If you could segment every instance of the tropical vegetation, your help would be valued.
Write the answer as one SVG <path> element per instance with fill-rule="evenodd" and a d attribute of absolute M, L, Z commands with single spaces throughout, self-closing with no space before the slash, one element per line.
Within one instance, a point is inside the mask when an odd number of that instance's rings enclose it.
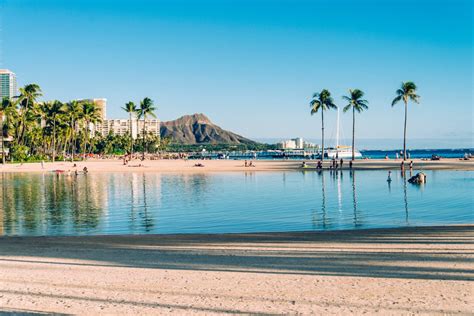
<path fill-rule="evenodd" d="M 402 82 L 401 87 L 396 90 L 396 96 L 392 102 L 392 107 L 399 102 L 403 101 L 405 108 L 404 124 L 403 145 L 403 158 L 405 161 L 407 157 L 406 150 L 406 141 L 407 123 L 408 101 L 412 101 L 418 104 L 420 96 L 416 94 L 417 87 L 415 83 L 408 81 L 410 82 Z"/>
<path fill-rule="evenodd" d="M 344 113 L 352 109 L 352 160 L 356 159 L 355 158 L 355 115 L 356 111 L 359 113 L 363 111 L 368 109 L 368 100 L 362 99 L 364 95 L 364 92 L 358 89 L 349 89 L 349 96 L 343 96 L 342 98 L 349 103 L 343 108 Z"/>
<path fill-rule="evenodd" d="M 311 115 L 317 114 L 316 113 L 321 111 L 322 131 L 322 150 L 321 155 L 323 161 L 324 159 L 324 148 L 325 150 L 324 141 L 324 111 L 332 109 L 337 109 L 337 106 L 335 104 L 330 92 L 326 89 L 324 89 L 320 92 L 317 92 L 313 94 L 312 100 L 310 101 Z"/>
<path fill-rule="evenodd" d="M 4 164 L 7 160 L 19 162 L 23 161 L 62 160 L 68 159 L 72 160 L 84 159 L 90 154 L 124 154 L 142 150 L 142 155 L 147 151 L 153 153 L 164 150 L 159 136 L 151 133 L 147 133 L 146 128 L 142 130 L 143 140 L 140 144 L 134 144 L 132 134 L 126 135 L 115 135 L 111 134 L 104 136 L 96 132 L 90 127 L 101 122 L 101 109 L 93 102 L 86 100 L 75 100 L 67 102 L 63 102 L 56 100 L 40 102 L 39 98 L 43 95 L 41 89 L 37 84 L 29 84 L 19 89 L 19 95 L 12 98 L 4 98 L 0 104 L 0 154 Z M 140 118 L 155 117 L 152 99 L 145 98 L 138 110 L 131 101 L 125 106 L 132 122 L 133 113 Z"/>

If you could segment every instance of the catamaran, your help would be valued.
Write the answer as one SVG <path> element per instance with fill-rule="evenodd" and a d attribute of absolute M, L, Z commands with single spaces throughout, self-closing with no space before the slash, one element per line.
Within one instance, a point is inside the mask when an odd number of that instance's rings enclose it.
<path fill-rule="evenodd" d="M 336 136 L 336 144 L 335 148 L 329 148 L 325 150 L 325 156 L 326 156 L 331 159 L 336 158 L 334 159 L 339 159 L 344 158 L 348 159 L 352 158 L 352 146 L 349 146 L 339 145 L 339 135 L 340 131 L 339 124 L 339 109 L 337 109 L 337 115 Z M 362 157 L 361 153 L 357 150 L 355 150 L 354 153 L 354 157 L 356 158 L 360 158 Z"/>

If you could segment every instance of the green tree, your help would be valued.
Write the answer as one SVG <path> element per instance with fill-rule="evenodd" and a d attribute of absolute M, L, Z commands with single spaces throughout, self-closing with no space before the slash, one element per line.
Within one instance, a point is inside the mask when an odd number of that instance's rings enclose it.
<path fill-rule="evenodd" d="M 324 111 L 331 109 L 335 109 L 338 107 L 334 103 L 333 99 L 330 92 L 327 89 L 323 89 L 321 92 L 317 92 L 313 94 L 312 100 L 310 101 L 311 115 L 315 114 L 319 111 L 321 112 L 322 126 L 322 160 L 324 160 Z"/>
<path fill-rule="evenodd" d="M 77 126 L 77 123 L 81 116 L 82 110 L 82 106 L 80 101 L 73 100 L 73 101 L 67 103 L 66 106 L 65 116 L 68 118 L 70 124 L 68 127 L 68 133 L 69 143 L 71 155 L 71 161 L 73 161 L 76 150 L 76 139 L 75 135 Z"/>
<path fill-rule="evenodd" d="M 2 164 L 5 164 L 5 146 L 4 137 L 9 135 L 8 134 L 8 122 L 6 125 L 6 123 L 12 115 L 15 110 L 16 106 L 14 102 L 10 98 L 4 97 L 0 105 L 0 120 L 1 118 L 0 132 L 2 151 Z"/>
<path fill-rule="evenodd" d="M 64 104 L 59 101 L 55 100 L 56 101 L 43 102 L 43 111 L 45 115 L 46 119 L 46 125 L 52 128 L 52 161 L 55 162 L 56 150 L 56 137 L 57 135 L 56 130 L 56 126 L 58 122 L 58 117 L 65 112 L 66 109 Z"/>
<path fill-rule="evenodd" d="M 136 114 L 138 109 L 134 103 L 130 101 L 125 104 L 125 105 L 126 106 L 121 108 L 126 112 L 129 113 L 129 118 L 130 146 L 130 154 L 133 155 L 133 130 L 132 126 L 133 122 L 133 115 Z"/>
<path fill-rule="evenodd" d="M 397 96 L 393 99 L 392 103 L 392 107 L 400 101 L 403 101 L 405 106 L 404 132 L 403 151 L 403 158 L 405 161 L 407 157 L 406 154 L 406 139 L 407 121 L 408 101 L 412 101 L 418 104 L 420 96 L 416 94 L 417 86 L 412 82 L 402 82 L 401 86 L 396 92 Z"/>
<path fill-rule="evenodd" d="M 368 101 L 361 98 L 364 96 L 364 92 L 358 89 L 349 89 L 349 96 L 343 96 L 342 98 L 349 103 L 343 108 L 344 113 L 351 109 L 353 113 L 352 132 L 352 160 L 356 159 L 355 158 L 355 114 L 356 110 L 359 113 L 364 110 L 368 109 Z"/>
<path fill-rule="evenodd" d="M 36 84 L 28 84 L 19 89 L 20 94 L 18 97 L 18 103 L 20 106 L 20 117 L 18 137 L 17 142 L 22 145 L 23 144 L 24 136 L 26 128 L 26 123 L 27 117 L 30 111 L 32 111 L 35 105 L 38 98 L 42 95 L 41 88 Z"/>
<path fill-rule="evenodd" d="M 79 117 L 83 124 L 83 160 L 86 156 L 86 151 L 90 136 L 90 125 L 95 124 L 101 121 L 101 114 L 99 108 L 94 103 L 90 102 L 81 102 Z"/>
<path fill-rule="evenodd" d="M 154 112 L 156 109 L 153 104 L 153 102 L 150 98 L 146 97 L 140 103 L 140 107 L 138 110 L 138 119 L 143 119 L 143 125 L 142 138 L 143 142 L 142 155 L 142 160 L 146 159 L 145 158 L 146 138 L 146 122 L 147 116 L 150 116 L 156 118 L 156 114 L 155 116 Z"/>

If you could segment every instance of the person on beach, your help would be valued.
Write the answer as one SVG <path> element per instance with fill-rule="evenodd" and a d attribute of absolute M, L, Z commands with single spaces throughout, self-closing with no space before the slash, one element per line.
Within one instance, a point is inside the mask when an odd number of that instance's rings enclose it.
<path fill-rule="evenodd" d="M 342 170 L 343 162 L 343 158 L 341 158 L 340 161 L 340 167 Z"/>
<path fill-rule="evenodd" d="M 317 169 L 322 169 L 322 162 L 320 159 L 317 164 Z"/>
<path fill-rule="evenodd" d="M 399 158 L 399 154 L 397 152 L 395 156 L 396 158 L 397 161 Z"/>
<path fill-rule="evenodd" d="M 88 170 L 86 166 L 83 168 L 83 173 L 86 174 L 88 173 Z"/>
<path fill-rule="evenodd" d="M 413 168 L 413 161 L 410 161 L 409 167 L 411 171 Z"/>
<path fill-rule="evenodd" d="M 246 167 L 248 167 L 248 163 L 246 159 L 244 165 Z"/>
<path fill-rule="evenodd" d="M 388 175 L 387 182 L 391 182 L 392 181 L 391 176 L 391 171 L 388 171 Z"/>
<path fill-rule="evenodd" d="M 353 163 L 351 159 L 349 162 L 349 168 L 352 169 L 353 165 Z"/>

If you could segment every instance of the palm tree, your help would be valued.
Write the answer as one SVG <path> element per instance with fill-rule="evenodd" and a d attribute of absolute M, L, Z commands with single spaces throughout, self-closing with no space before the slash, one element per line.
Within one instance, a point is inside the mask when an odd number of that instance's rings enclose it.
<path fill-rule="evenodd" d="M 392 107 L 397 103 L 402 100 L 404 101 L 405 107 L 404 133 L 403 154 L 403 159 L 406 160 L 406 140 L 407 118 L 407 105 L 409 100 L 410 100 L 418 104 L 420 96 L 416 94 L 417 86 L 412 82 L 402 82 L 401 86 L 396 92 L 397 95 L 392 102 Z"/>
<path fill-rule="evenodd" d="M 352 140 L 352 162 L 355 158 L 355 114 L 356 110 L 359 113 L 364 110 L 368 109 L 368 101 L 361 98 L 364 96 L 364 92 L 358 89 L 349 89 L 349 96 L 342 96 L 343 99 L 349 102 L 343 109 L 344 113 L 352 108 L 353 116 Z"/>
<path fill-rule="evenodd" d="M 84 124 L 84 128 L 83 153 L 83 160 L 86 156 L 86 150 L 90 132 L 89 130 L 90 124 L 95 124 L 101 121 L 101 113 L 98 107 L 94 103 L 90 102 L 83 102 L 80 107 L 81 111 L 79 116 Z"/>
<path fill-rule="evenodd" d="M 71 151 L 71 163 L 74 159 L 74 155 L 76 151 L 76 142 L 75 135 L 77 122 L 81 115 L 82 111 L 82 107 L 80 101 L 73 100 L 73 101 L 67 103 L 66 106 L 66 115 L 69 119 L 70 126 L 68 127 L 70 131 L 69 135 L 69 139 Z"/>
<path fill-rule="evenodd" d="M 56 148 L 56 125 L 58 120 L 58 116 L 65 112 L 65 108 L 64 104 L 59 101 L 55 100 L 56 101 L 44 102 L 43 105 L 43 111 L 46 117 L 46 121 L 47 125 L 52 124 L 52 162 L 55 162 Z"/>
<path fill-rule="evenodd" d="M 146 134 L 146 118 L 148 115 L 153 117 L 156 118 L 156 116 L 153 112 L 157 109 L 153 106 L 153 102 L 150 98 L 146 97 L 140 103 L 140 107 L 137 112 L 138 114 L 138 119 L 144 118 L 143 119 L 143 128 L 142 135 L 143 141 L 142 156 L 142 160 L 146 159 L 145 158 L 145 154 Z"/>
<path fill-rule="evenodd" d="M 330 92 L 326 89 L 324 89 L 320 92 L 313 93 L 313 97 L 310 103 L 311 111 L 311 115 L 313 115 L 319 111 L 321 111 L 322 127 L 322 160 L 324 160 L 324 110 L 334 109 L 338 107 L 334 103 L 333 99 Z"/>
<path fill-rule="evenodd" d="M 18 141 L 17 139 L 18 144 L 22 144 L 25 132 L 26 126 L 26 120 L 28 112 L 32 110 L 38 98 L 42 95 L 41 88 L 36 84 L 28 84 L 19 89 L 20 93 L 18 97 L 18 102 L 20 105 L 20 119 L 19 126 L 20 130 L 18 134 Z"/>
<path fill-rule="evenodd" d="M 121 108 L 128 113 L 129 113 L 129 118 L 130 138 L 130 155 L 133 155 L 133 138 L 132 125 L 133 121 L 132 119 L 132 115 L 137 113 L 137 109 L 136 105 L 132 102 L 130 101 L 125 104 L 125 105 L 126 106 Z"/>
<path fill-rule="evenodd" d="M 2 163 L 4 166 L 5 162 L 5 144 L 4 140 L 5 132 L 5 118 L 9 119 L 11 111 L 15 109 L 15 104 L 10 98 L 4 97 L 0 105 L 0 117 L 1 121 L 0 128 L 0 132 L 2 151 Z"/>

